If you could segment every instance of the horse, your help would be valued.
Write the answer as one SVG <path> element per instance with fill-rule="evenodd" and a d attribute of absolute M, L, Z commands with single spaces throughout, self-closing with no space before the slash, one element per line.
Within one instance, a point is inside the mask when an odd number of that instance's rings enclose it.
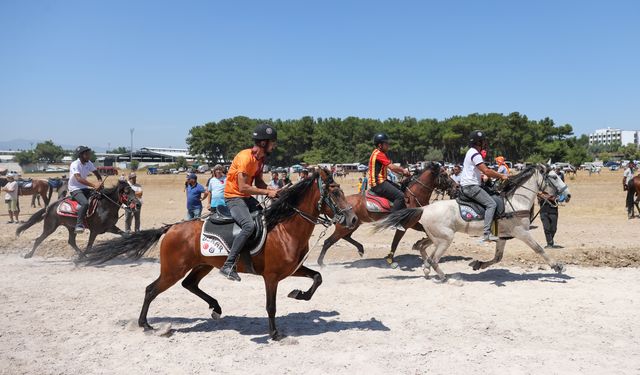
<path fill-rule="evenodd" d="M 266 308 L 268 315 L 270 337 L 276 341 L 284 337 L 277 329 L 275 322 L 277 286 L 280 281 L 289 276 L 306 277 L 314 281 L 308 291 L 294 290 L 287 296 L 299 300 L 310 300 L 322 282 L 321 274 L 303 265 L 309 251 L 308 242 L 317 223 L 337 223 L 349 227 L 355 226 L 357 219 L 351 207 L 346 200 L 339 184 L 335 183 L 329 170 L 319 169 L 315 174 L 280 192 L 280 196 L 264 212 L 266 239 L 260 252 L 251 258 L 251 266 L 264 280 L 266 292 Z M 199 281 L 214 268 L 221 268 L 227 256 L 202 256 L 200 245 L 203 222 L 197 219 L 168 225 L 158 229 L 146 230 L 133 234 L 127 238 L 117 239 L 97 245 L 87 257 L 87 264 L 101 263 L 123 254 L 128 258 L 138 259 L 165 235 L 160 246 L 160 276 L 146 287 L 145 296 L 138 323 L 145 331 L 154 329 L 147 321 L 147 315 L 150 304 L 156 297 L 180 280 L 190 271 L 189 275 L 182 281 L 182 286 L 205 301 L 212 310 L 211 317 L 216 320 L 223 313 L 218 301 L 198 288 Z M 238 263 L 238 272 L 248 272 L 251 268 L 242 262 Z M 327 219 L 326 215 L 333 216 L 332 220 Z M 319 218 L 322 213 L 326 218 Z"/>
<path fill-rule="evenodd" d="M 556 272 L 561 273 L 564 269 L 564 265 L 554 260 L 546 254 L 543 248 L 534 240 L 529 231 L 530 221 L 530 211 L 537 196 L 542 192 L 555 196 L 562 193 L 570 199 L 570 193 L 567 186 L 555 173 L 546 166 L 540 164 L 527 167 L 519 174 L 511 177 L 504 183 L 501 195 L 505 202 L 505 212 L 503 216 L 498 218 L 499 241 L 497 241 L 494 259 L 487 261 L 474 260 L 469 265 L 475 270 L 484 269 L 501 261 L 507 239 L 518 238 L 529 246 L 547 262 Z M 420 224 L 427 236 L 414 244 L 414 249 L 420 250 L 423 261 L 423 267 L 424 275 L 428 278 L 432 267 L 439 276 L 436 281 L 445 281 L 447 277 L 437 264 L 452 242 L 456 232 L 463 232 L 470 234 L 481 235 L 483 230 L 483 220 L 469 221 L 463 220 L 459 206 L 455 200 L 436 202 L 423 208 L 411 208 L 393 213 L 386 219 L 375 226 L 376 230 L 392 227 L 400 224 L 410 226 Z M 427 257 L 426 248 L 433 243 L 436 249 Z"/>
<path fill-rule="evenodd" d="M 19 195 L 23 196 L 30 195 L 39 195 L 44 199 L 45 206 L 49 204 L 50 200 L 48 194 L 50 189 L 47 180 L 41 179 L 35 179 L 30 181 L 32 186 L 26 187 L 20 186 L 29 182 L 24 180 L 17 180 L 19 187 Z M 0 177 L 0 186 L 5 186 L 8 181 L 5 177 Z M 32 207 L 35 207 L 35 199 L 32 198 Z"/>
<path fill-rule="evenodd" d="M 64 177 L 60 178 L 48 178 L 47 181 L 50 187 L 47 198 L 50 203 L 53 192 L 57 192 L 57 198 L 60 199 L 66 197 L 68 194 L 68 178 Z M 32 199 L 31 205 L 35 208 L 36 199 L 38 207 L 41 207 L 40 198 L 40 194 L 33 194 Z"/>
<path fill-rule="evenodd" d="M 626 202 L 627 209 L 631 212 L 631 217 L 634 217 L 634 204 L 640 216 L 640 176 L 635 176 L 628 185 L 628 189 L 632 190 L 630 201 Z M 635 193 L 635 199 L 633 198 Z"/>
<path fill-rule="evenodd" d="M 358 220 L 355 227 L 350 229 L 338 224 L 331 236 L 326 239 L 323 246 L 317 261 L 320 266 L 324 266 L 324 259 L 328 249 L 339 240 L 342 239 L 355 246 L 360 256 L 364 255 L 364 246 L 350 236 L 354 233 L 362 223 L 369 223 L 378 221 L 388 216 L 391 212 L 371 212 L 367 210 L 366 197 L 361 193 L 357 193 L 346 197 L 347 202 L 353 207 Z M 429 204 L 430 197 L 433 190 L 438 187 L 444 190 L 450 189 L 451 185 L 451 181 L 446 174 L 442 174 L 439 164 L 432 163 L 427 165 L 424 171 L 419 171 L 416 176 L 405 182 L 405 201 L 408 207 L 420 207 Z M 396 230 L 392 243 L 390 251 L 385 259 L 389 265 L 395 264 L 393 259 L 399 243 L 406 231 Z"/>
<path fill-rule="evenodd" d="M 140 204 L 129 184 L 120 180 L 116 186 L 95 191 L 89 202 L 90 208 L 93 201 L 97 199 L 95 211 L 91 216 L 87 211 L 86 225 L 90 232 L 85 252 L 90 250 L 97 236 L 106 232 L 122 235 L 126 233 L 115 226 L 119 218 L 118 213 L 122 204 L 126 205 L 127 209 L 136 210 Z M 41 209 L 31 216 L 28 221 L 18 227 L 16 231 L 17 236 L 40 221 L 44 220 L 44 226 L 42 234 L 36 239 L 31 251 L 23 257 L 28 258 L 32 257 L 36 249 L 42 241 L 54 232 L 61 224 L 69 231 L 68 244 L 77 252 L 79 259 L 85 256 L 76 244 L 76 237 L 75 228 L 77 221 L 76 217 L 60 214 L 58 208 L 67 199 L 61 199 Z"/>

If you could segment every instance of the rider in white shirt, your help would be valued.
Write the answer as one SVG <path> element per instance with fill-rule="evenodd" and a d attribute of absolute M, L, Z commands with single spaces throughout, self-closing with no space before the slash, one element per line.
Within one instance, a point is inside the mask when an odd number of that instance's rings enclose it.
<path fill-rule="evenodd" d="M 484 241 L 497 241 L 498 237 L 492 235 L 490 229 L 497 206 L 495 202 L 491 197 L 481 186 L 481 173 L 489 177 L 504 180 L 508 179 L 507 175 L 500 174 L 487 167 L 480 152 L 487 149 L 487 141 L 484 132 L 476 130 L 470 134 L 469 141 L 470 147 L 465 156 L 460 182 L 462 194 L 485 207 L 484 226 Z"/>
<path fill-rule="evenodd" d="M 70 177 L 68 183 L 69 193 L 73 199 L 79 203 L 77 223 L 76 222 L 75 233 L 80 233 L 84 232 L 84 218 L 88 208 L 89 198 L 92 192 L 92 188 L 98 190 L 102 187 L 102 178 L 96 168 L 90 160 L 92 150 L 86 146 L 80 146 L 75 150 L 78 157 L 70 166 Z M 98 182 L 94 183 L 86 180 L 91 172 L 97 177 Z"/>

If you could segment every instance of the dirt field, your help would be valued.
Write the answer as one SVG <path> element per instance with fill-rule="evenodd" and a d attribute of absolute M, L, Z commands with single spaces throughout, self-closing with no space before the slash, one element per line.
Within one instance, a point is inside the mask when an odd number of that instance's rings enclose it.
<path fill-rule="evenodd" d="M 504 262 L 482 272 L 473 272 L 466 264 L 472 259 L 493 257 L 493 247 L 478 245 L 476 240 L 458 234 L 442 266 L 458 282 L 441 286 L 423 278 L 417 253 L 409 249 L 421 235 L 414 231 L 405 236 L 398 251 L 399 269 L 389 269 L 380 259 L 387 253 L 393 232 L 372 234 L 369 226 L 361 227 L 353 237 L 365 245 L 365 258 L 359 258 L 354 247 L 342 241 L 334 246 L 325 259 L 330 265 L 322 271 L 324 282 L 310 303 L 285 298 L 291 288 L 307 289 L 310 281 L 290 278 L 281 284 L 278 302 L 279 329 L 290 337 L 279 343 L 268 341 L 263 282 L 258 276 L 245 276 L 242 283 L 232 283 L 213 273 L 202 282 L 202 288 L 221 301 L 223 319 L 211 321 L 205 303 L 178 285 L 160 296 L 150 308 L 150 323 L 161 329 L 154 334 L 143 334 L 135 324 L 146 285 L 155 279 L 160 269 L 155 259 L 98 268 L 76 268 L 70 260 L 74 253 L 66 243 L 66 231 L 60 229 L 43 243 L 32 260 L 21 259 L 41 230 L 38 224 L 16 239 L 15 225 L 5 224 L 6 212 L 0 216 L 0 302 L 0 373 L 84 374 L 89 373 L 245 373 L 254 368 L 266 373 L 444 373 L 497 372 L 522 373 L 640 373 L 640 269 L 639 220 L 627 220 L 621 183 L 622 172 L 603 171 L 601 175 L 580 174 L 574 179 L 567 179 L 573 198 L 569 204 L 561 208 L 556 242 L 566 247 L 548 252 L 568 264 L 566 274 L 556 275 L 524 243 L 508 241 Z M 145 188 L 142 227 L 149 228 L 179 220 L 186 214 L 182 175 L 142 176 L 138 178 Z M 28 197 L 21 197 L 22 221 L 36 210 L 28 207 Z M 355 178 L 341 181 L 347 194 L 355 191 Z M 307 265 L 315 268 L 320 245 L 312 250 Z M 532 231 L 539 242 L 545 243 L 541 225 Z M 322 228 L 317 228 L 312 244 Z"/>

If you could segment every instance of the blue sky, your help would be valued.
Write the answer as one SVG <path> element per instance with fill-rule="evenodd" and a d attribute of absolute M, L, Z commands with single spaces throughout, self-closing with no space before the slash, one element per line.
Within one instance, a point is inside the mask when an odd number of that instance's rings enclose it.
<path fill-rule="evenodd" d="M 135 146 L 183 146 L 190 127 L 236 115 L 264 118 L 332 117 L 356 116 L 378 118 L 398 117 L 439 118 L 475 113 L 520 111 L 534 120 L 549 116 L 558 124 L 571 123 L 578 135 L 605 126 L 640 129 L 637 113 L 640 105 L 640 1 L 227 1 L 39 1 L 1 0 L 0 9 L 0 139 L 50 139 L 62 144 L 129 145 L 129 128 L 135 128 Z"/>

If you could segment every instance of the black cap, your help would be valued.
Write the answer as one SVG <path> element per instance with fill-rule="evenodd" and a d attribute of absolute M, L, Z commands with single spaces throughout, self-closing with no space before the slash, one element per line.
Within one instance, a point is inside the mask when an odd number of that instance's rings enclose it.
<path fill-rule="evenodd" d="M 88 151 L 92 151 L 89 147 L 81 145 L 76 148 L 75 153 L 78 157 L 83 153 Z"/>
<path fill-rule="evenodd" d="M 256 127 L 253 133 L 253 141 L 268 140 L 277 140 L 277 133 L 276 129 L 271 126 L 267 124 L 261 124 Z"/>

